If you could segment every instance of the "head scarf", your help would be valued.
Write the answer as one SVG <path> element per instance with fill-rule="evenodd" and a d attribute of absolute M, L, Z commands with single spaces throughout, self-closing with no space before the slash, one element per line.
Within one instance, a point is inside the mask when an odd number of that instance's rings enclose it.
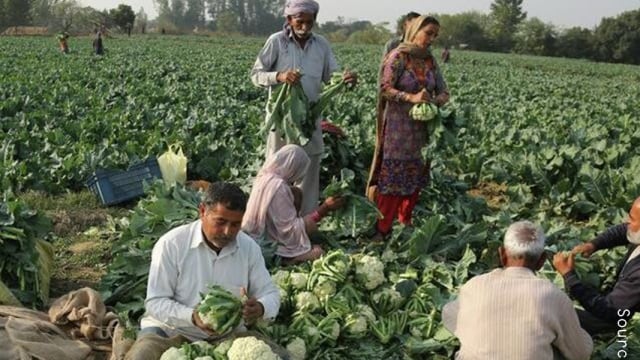
<path fill-rule="evenodd" d="M 392 52 L 388 52 L 384 57 L 378 72 L 378 90 L 376 114 L 376 140 L 373 160 L 370 169 L 367 184 L 366 194 L 372 202 L 375 200 L 378 178 L 382 160 L 383 146 L 383 136 L 385 124 L 384 117 L 387 101 L 382 95 L 382 88 L 381 84 L 382 74 L 386 62 Z M 427 17 L 425 14 L 411 20 L 410 26 L 406 29 L 403 37 L 403 41 L 397 48 L 397 50 L 412 57 L 426 60 L 432 56 L 430 51 L 414 44 L 413 42 L 416 36 L 422 27 L 424 22 Z"/>
<path fill-rule="evenodd" d="M 284 9 L 284 16 L 294 16 L 301 13 L 307 13 L 312 14 L 315 16 L 319 13 L 319 5 L 316 1 L 312 0 L 287 0 Z"/>
<path fill-rule="evenodd" d="M 398 46 L 399 51 L 406 53 L 410 55 L 418 58 L 425 59 L 430 56 L 430 52 L 427 51 L 423 48 L 413 43 L 414 40 L 419 31 L 425 26 L 423 24 L 428 15 L 422 15 L 419 17 L 414 19 L 406 30 L 403 38 L 403 42 Z"/>
<path fill-rule="evenodd" d="M 303 148 L 297 145 L 286 145 L 269 157 L 259 172 L 254 182 L 243 219 L 242 229 L 257 240 L 263 237 L 265 230 L 268 208 L 275 194 L 280 187 L 289 185 L 302 179 L 306 172 L 310 162 L 310 158 L 306 153 Z"/>

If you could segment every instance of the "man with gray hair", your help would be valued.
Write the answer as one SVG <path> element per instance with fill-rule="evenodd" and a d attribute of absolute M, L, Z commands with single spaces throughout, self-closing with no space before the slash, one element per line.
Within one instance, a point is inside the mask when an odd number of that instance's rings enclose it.
<path fill-rule="evenodd" d="M 581 327 L 571 301 L 563 292 L 547 280 L 536 277 L 535 272 L 541 268 L 546 258 L 544 251 L 545 237 L 540 227 L 528 221 L 520 221 L 511 225 L 505 233 L 503 246 L 499 248 L 499 256 L 502 267 L 485 274 L 474 277 L 461 287 L 457 300 L 445 305 L 442 313 L 443 325 L 459 338 L 461 347 L 455 359 L 505 359 L 532 360 L 553 359 L 556 352 L 568 359 L 589 359 L 593 346 L 591 338 Z"/>
<path fill-rule="evenodd" d="M 310 102 L 316 102 L 321 92 L 323 83 L 327 83 L 331 78 L 332 73 L 338 70 L 338 65 L 328 41 L 320 35 L 311 33 L 319 10 L 318 2 L 311 0 L 287 0 L 284 10 L 286 20 L 283 30 L 273 34 L 269 37 L 259 54 L 251 72 L 251 79 L 255 86 L 269 87 L 269 99 L 273 96 L 275 87 L 284 83 L 293 84 L 300 83 L 306 96 Z M 308 144 L 302 144 L 311 161 L 307 173 L 299 185 L 304 193 L 301 212 L 303 216 L 311 213 L 318 205 L 320 191 L 319 186 L 320 162 L 324 148 L 321 127 L 321 118 L 317 118 L 315 129 Z M 269 157 L 287 143 L 276 135 L 272 130 L 268 135 L 266 157 Z M 349 84 L 355 85 L 357 81 L 357 75 L 346 70 L 343 74 L 343 80 Z"/>

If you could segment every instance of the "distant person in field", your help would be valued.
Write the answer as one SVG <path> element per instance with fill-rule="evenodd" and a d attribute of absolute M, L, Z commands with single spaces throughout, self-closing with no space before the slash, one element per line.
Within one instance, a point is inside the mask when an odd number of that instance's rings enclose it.
<path fill-rule="evenodd" d="M 546 257 L 544 251 L 545 237 L 541 228 L 528 221 L 520 221 L 510 225 L 505 234 L 503 246 L 499 248 L 499 256 L 502 267 L 485 274 L 473 277 L 460 288 L 458 298 L 454 301 L 445 305 L 442 312 L 442 320 L 445 327 L 459 338 L 461 346 L 456 358 L 479 360 L 489 359 L 552 360 L 558 351 L 564 358 L 576 360 L 589 359 L 593 348 L 592 340 L 588 333 L 582 329 L 569 297 L 548 280 L 537 277 L 535 273 L 542 267 Z"/>
<path fill-rule="evenodd" d="M 422 150 L 428 143 L 427 123 L 420 121 L 414 121 L 408 113 L 415 104 L 430 103 L 441 106 L 449 101 L 448 89 L 436 61 L 429 48 L 438 35 L 440 27 L 438 20 L 429 16 L 420 16 L 412 21 L 404 37 L 404 41 L 387 55 L 380 70 L 378 95 L 375 150 L 367 188 L 367 194 L 370 200 L 376 203 L 385 218 L 378 220 L 373 241 L 382 241 L 390 234 L 394 220 L 397 216 L 400 222 L 411 226 L 413 210 L 418 200 L 421 189 L 426 186 L 429 179 L 429 163 L 423 159 Z"/>
<path fill-rule="evenodd" d="M 409 26 L 412 21 L 420 16 L 420 14 L 412 11 L 403 16 L 401 24 L 397 30 L 399 35 L 395 38 L 391 39 L 385 44 L 383 57 L 392 50 L 396 48 L 404 41 L 404 37 L 405 33 Z"/>
<path fill-rule="evenodd" d="M 230 183 L 217 182 L 209 185 L 199 208 L 199 220 L 174 228 L 161 237 L 153 247 L 145 304 L 145 313 L 141 321 L 140 335 L 155 334 L 165 338 L 180 334 L 191 340 L 202 340 L 212 336 L 223 335 L 213 333 L 201 320 L 196 309 L 201 300 L 201 293 L 206 293 L 209 285 L 219 285 L 240 298 L 244 290 L 249 298 L 243 305 L 243 316 L 246 325 L 258 319 L 274 319 L 278 314 L 280 303 L 280 295 L 267 270 L 260 246 L 250 237 L 240 230 L 243 216 L 245 212 L 247 198 L 240 188 Z"/>
<path fill-rule="evenodd" d="M 95 39 L 93 41 L 93 48 L 96 55 L 103 55 L 104 53 L 103 41 L 102 36 L 102 32 L 97 30 Z"/>
<path fill-rule="evenodd" d="M 441 57 L 442 64 L 443 63 L 448 63 L 450 59 L 450 51 L 448 46 L 446 46 L 442 52 Z"/>
<path fill-rule="evenodd" d="M 592 335 L 615 332 L 621 329 L 618 323 L 623 319 L 625 324 L 635 313 L 640 312 L 640 196 L 633 203 L 628 215 L 628 221 L 611 227 L 589 242 L 574 247 L 570 254 L 557 253 L 553 260 L 556 270 L 563 276 L 568 293 L 582 305 L 585 310 L 578 310 L 578 316 L 583 327 Z M 576 253 L 588 258 L 595 252 L 599 250 L 609 249 L 625 245 L 628 249 L 626 256 L 619 265 L 616 276 L 616 282 L 610 290 L 603 293 L 582 283 L 574 271 L 574 260 Z"/>
<path fill-rule="evenodd" d="M 269 97 L 273 96 L 275 87 L 280 84 L 287 83 L 291 84 L 300 83 L 309 101 L 314 103 L 318 99 L 324 83 L 329 81 L 333 72 L 338 71 L 338 65 L 329 43 L 325 38 L 312 32 L 319 9 L 318 2 L 311 0 L 288 0 L 285 5 L 284 12 L 286 19 L 283 30 L 270 36 L 261 50 L 253 67 L 251 73 L 252 82 L 257 86 L 269 87 Z M 320 188 L 319 180 L 320 168 L 320 163 L 324 149 L 321 127 L 321 118 L 316 119 L 316 128 L 308 144 L 302 144 L 310 159 L 309 168 L 299 184 L 304 194 L 302 209 L 302 214 L 307 215 L 315 209 L 319 200 Z M 270 132 L 267 139 L 267 158 L 281 148 L 285 144 L 284 140 L 276 136 L 276 132 Z M 343 75 L 344 81 L 350 84 L 357 84 L 357 74 L 345 71 Z"/>
<path fill-rule="evenodd" d="M 69 49 L 68 40 L 70 35 L 66 32 L 64 32 L 60 34 L 59 33 L 58 38 L 60 51 L 65 54 L 68 54 L 70 50 Z"/>
<path fill-rule="evenodd" d="M 330 212 L 339 208 L 345 203 L 342 198 L 329 197 L 311 213 L 301 217 L 296 202 L 304 199 L 302 191 L 298 188 L 291 185 L 303 177 L 307 170 L 310 162 L 309 157 L 303 148 L 297 145 L 286 145 L 268 158 L 255 179 L 242 224 L 242 230 L 255 239 L 274 242 L 278 244 L 276 254 L 282 258 L 283 264 L 289 265 L 317 259 L 324 253 L 320 246 L 311 244 L 309 235 L 318 229 L 318 222 Z"/>

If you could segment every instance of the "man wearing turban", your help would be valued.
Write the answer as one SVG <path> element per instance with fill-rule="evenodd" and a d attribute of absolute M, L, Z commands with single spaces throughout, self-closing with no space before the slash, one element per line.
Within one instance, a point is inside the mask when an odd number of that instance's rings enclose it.
<path fill-rule="evenodd" d="M 287 0 L 284 9 L 284 15 L 286 19 L 283 30 L 273 34 L 269 37 L 259 54 L 251 72 L 251 78 L 255 86 L 269 87 L 269 97 L 273 96 L 274 87 L 283 83 L 293 84 L 300 83 L 309 101 L 314 102 L 318 100 L 323 84 L 329 81 L 333 72 L 339 68 L 329 43 L 323 36 L 312 33 L 319 9 L 318 2 L 311 0 Z M 309 142 L 303 146 L 311 161 L 306 174 L 299 184 L 304 194 L 301 215 L 307 215 L 317 207 L 319 198 L 319 184 L 320 162 L 324 147 L 322 137 L 320 117 L 316 121 L 316 128 Z M 270 132 L 267 139 L 267 158 L 287 143 L 278 137 L 275 132 Z M 357 79 L 356 74 L 346 71 L 343 75 L 344 82 L 356 85 Z"/>

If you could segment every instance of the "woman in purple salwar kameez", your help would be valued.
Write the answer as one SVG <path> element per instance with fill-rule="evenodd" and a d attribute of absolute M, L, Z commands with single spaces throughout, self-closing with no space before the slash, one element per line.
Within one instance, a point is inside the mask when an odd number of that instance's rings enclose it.
<path fill-rule="evenodd" d="M 409 116 L 409 111 L 413 105 L 421 103 L 432 103 L 440 106 L 446 103 L 449 98 L 447 87 L 429 47 L 439 33 L 439 23 L 435 18 L 423 15 L 413 21 L 406 34 L 402 43 L 385 57 L 380 73 L 376 146 L 368 184 L 368 194 L 385 217 L 377 222 L 374 241 L 381 241 L 390 233 L 395 217 L 403 224 L 410 225 L 413 210 L 417 202 L 420 191 L 427 184 L 429 177 L 429 162 L 424 160 L 421 152 L 428 142 L 427 123 L 420 121 L 415 121 Z"/>

